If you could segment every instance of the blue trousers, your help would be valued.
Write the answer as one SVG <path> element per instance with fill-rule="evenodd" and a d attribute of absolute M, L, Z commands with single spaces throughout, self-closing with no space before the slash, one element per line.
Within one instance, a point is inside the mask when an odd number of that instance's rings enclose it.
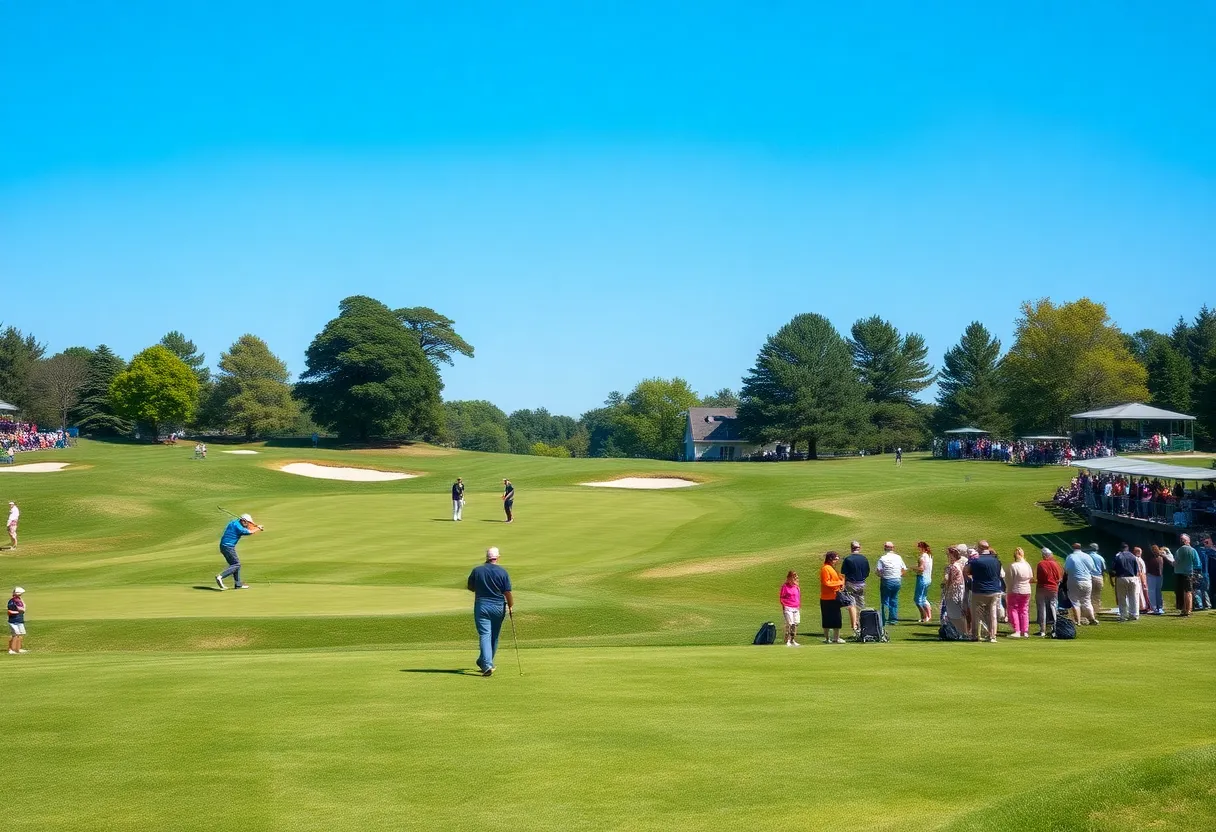
<path fill-rule="evenodd" d="M 915 590 L 915 598 L 914 603 L 919 608 L 929 605 L 928 597 L 929 581 L 923 574 L 916 577 Z"/>
<path fill-rule="evenodd" d="M 881 615 L 884 624 L 897 620 L 898 606 L 898 596 L 902 582 L 898 580 L 883 579 L 880 584 Z"/>
<path fill-rule="evenodd" d="M 498 599 L 480 598 L 475 601 L 474 612 L 474 619 L 479 638 L 480 651 L 477 666 L 483 671 L 494 667 L 494 658 L 497 648 L 501 629 L 506 612 L 505 601 Z"/>
<path fill-rule="evenodd" d="M 222 544 L 220 548 L 221 553 L 229 565 L 220 575 L 221 580 L 231 575 L 234 576 L 235 583 L 238 587 L 242 584 L 240 572 L 241 566 L 235 547 L 224 546 Z"/>
<path fill-rule="evenodd" d="M 1164 610 L 1163 591 L 1162 593 L 1163 580 L 1163 576 L 1147 575 L 1148 582 L 1149 602 L 1152 611 L 1160 613 Z"/>

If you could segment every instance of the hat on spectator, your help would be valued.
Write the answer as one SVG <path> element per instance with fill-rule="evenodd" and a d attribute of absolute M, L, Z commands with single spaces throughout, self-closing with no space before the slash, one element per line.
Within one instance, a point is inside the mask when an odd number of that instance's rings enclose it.
<path fill-rule="evenodd" d="M 491 547 L 486 550 L 486 561 L 488 562 L 497 561 L 499 558 L 499 551 L 497 547 Z"/>
<path fill-rule="evenodd" d="M 18 586 L 13 589 L 14 595 L 19 595 L 24 594 L 25 591 L 23 587 Z"/>

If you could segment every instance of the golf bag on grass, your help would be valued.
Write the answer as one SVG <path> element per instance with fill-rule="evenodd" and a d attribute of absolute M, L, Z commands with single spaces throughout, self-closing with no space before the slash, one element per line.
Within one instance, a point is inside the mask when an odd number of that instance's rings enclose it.
<path fill-rule="evenodd" d="M 943 641 L 962 641 L 966 639 L 948 619 L 943 621 L 939 629 L 939 639 Z"/>
<path fill-rule="evenodd" d="M 1073 621 L 1067 617 L 1059 614 L 1056 619 L 1052 636 L 1053 638 L 1058 639 L 1068 640 L 1076 638 L 1076 627 Z"/>
<path fill-rule="evenodd" d="M 753 645 L 771 645 L 775 643 L 776 633 L 776 626 L 774 622 L 765 622 L 758 631 L 753 641 Z"/>
<path fill-rule="evenodd" d="M 885 642 L 889 640 L 878 611 L 873 609 L 864 609 L 860 611 L 859 623 L 860 631 L 858 639 L 861 643 L 872 643 Z"/>

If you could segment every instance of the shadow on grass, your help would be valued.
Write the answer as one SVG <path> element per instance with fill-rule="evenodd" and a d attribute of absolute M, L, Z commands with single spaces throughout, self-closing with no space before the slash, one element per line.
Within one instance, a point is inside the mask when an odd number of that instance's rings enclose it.
<path fill-rule="evenodd" d="M 451 669 L 429 668 L 408 668 L 399 671 L 405 673 L 436 674 L 444 674 L 465 676 L 482 678 L 482 672 L 469 669 Z"/>
<path fill-rule="evenodd" d="M 221 592 L 220 588 L 216 586 L 212 585 L 195 585 L 191 589 L 206 591 L 217 592 Z"/>

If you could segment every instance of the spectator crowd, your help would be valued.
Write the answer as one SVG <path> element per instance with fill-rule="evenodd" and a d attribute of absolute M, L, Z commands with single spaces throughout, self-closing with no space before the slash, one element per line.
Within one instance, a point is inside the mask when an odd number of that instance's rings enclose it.
<path fill-rule="evenodd" d="M 1105 588 L 1113 588 L 1116 622 L 1134 622 L 1142 615 L 1165 615 L 1164 596 L 1167 568 L 1172 570 L 1175 610 L 1184 618 L 1196 610 L 1212 610 L 1212 580 L 1216 575 L 1216 548 L 1208 537 L 1201 547 L 1192 547 L 1190 537 L 1182 533 L 1176 550 L 1154 545 L 1146 558 L 1140 547 L 1125 545 L 1110 559 L 1101 554 L 1097 543 L 1085 547 L 1076 542 L 1061 565 L 1051 548 L 1041 548 L 1038 562 L 1032 565 L 1020 546 L 1006 564 L 984 539 L 973 547 L 963 543 L 949 546 L 937 608 L 943 639 L 949 627 L 963 640 L 996 642 L 1002 622 L 1008 624 L 1007 638 L 1031 638 L 1032 615 L 1038 638 L 1057 634 L 1057 620 L 1063 615 L 1076 625 L 1098 626 Z M 897 626 L 900 590 L 910 571 L 915 579 L 916 623 L 930 624 L 934 607 L 928 592 L 934 581 L 934 559 L 930 545 L 922 540 L 917 545 L 918 553 L 909 565 L 888 541 L 873 566 L 856 540 L 843 560 L 836 551 L 826 552 L 819 574 L 820 621 L 825 644 L 844 643 L 842 610 L 846 610 L 855 641 L 861 639 L 860 612 L 876 594 L 884 627 Z M 796 648 L 801 599 L 797 572 L 790 571 L 777 596 L 785 623 L 785 644 Z"/>
<path fill-rule="evenodd" d="M 69 439 L 63 430 L 39 430 L 37 424 L 13 421 L 5 419 L 0 421 L 0 456 L 10 459 L 18 452 L 63 448 L 67 447 Z"/>

